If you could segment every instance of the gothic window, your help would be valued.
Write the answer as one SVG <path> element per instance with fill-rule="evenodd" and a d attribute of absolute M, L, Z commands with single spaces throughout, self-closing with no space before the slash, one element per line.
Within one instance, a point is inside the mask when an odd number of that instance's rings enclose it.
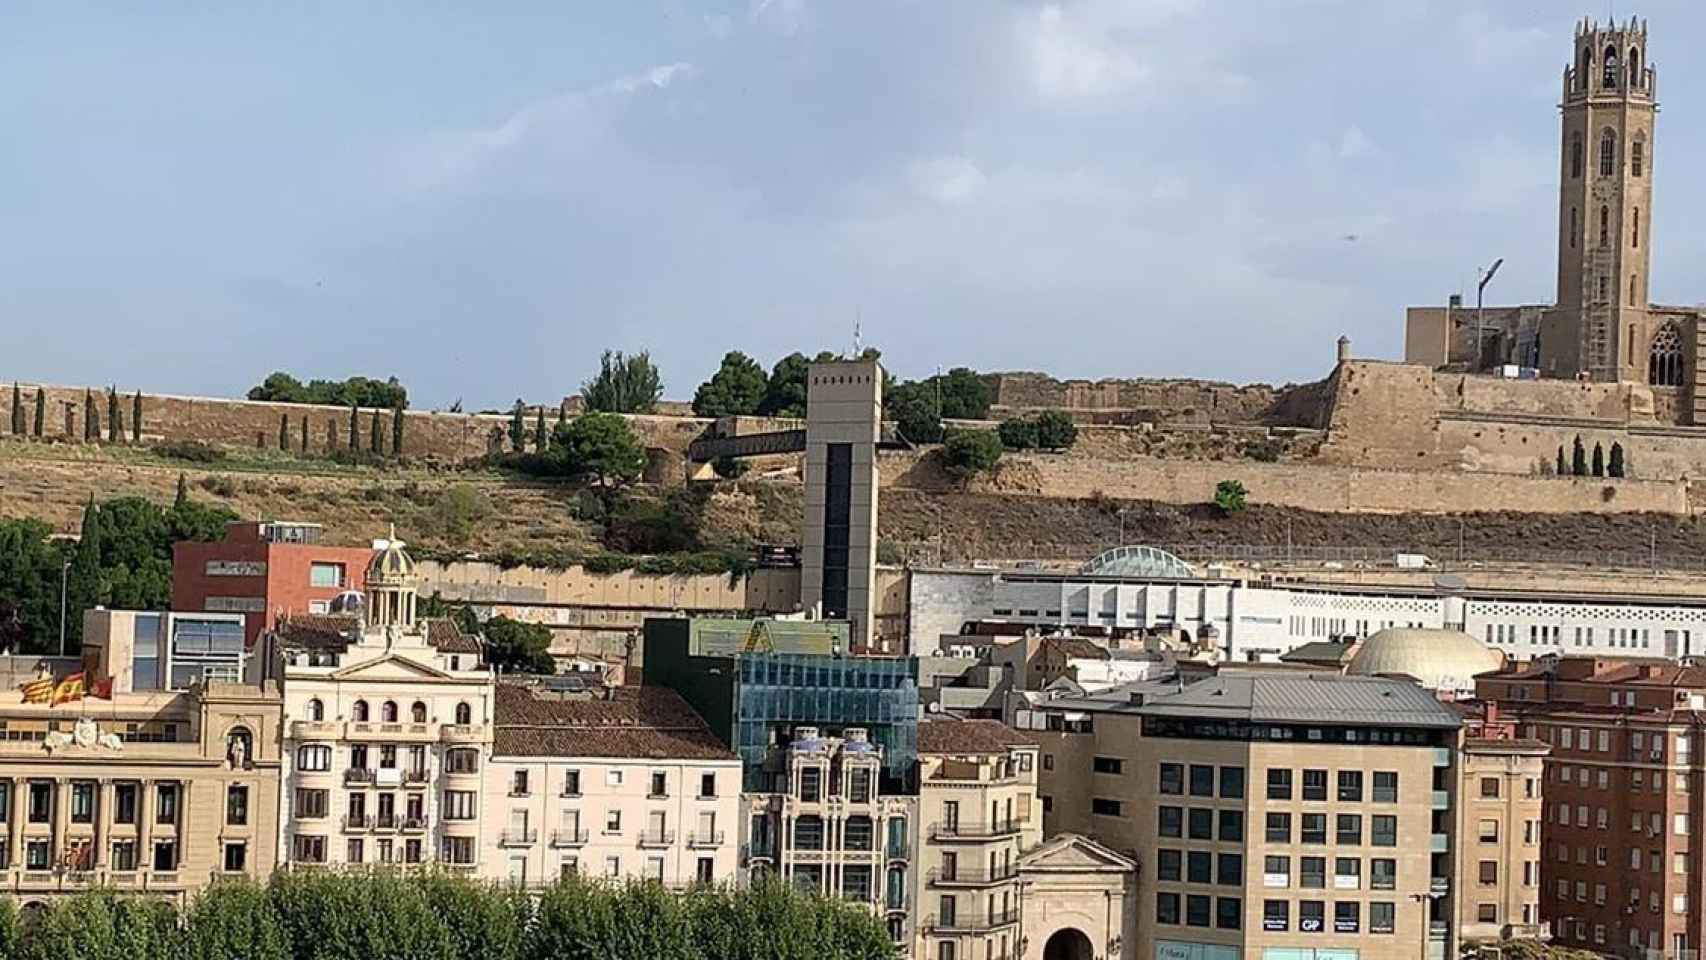
<path fill-rule="evenodd" d="M 1631 142 L 1631 175 L 1637 179 L 1644 175 L 1644 140 L 1638 137 Z"/>
<path fill-rule="evenodd" d="M 1569 245 L 1572 250 L 1577 246 L 1577 238 L 1579 226 L 1578 221 L 1578 209 L 1573 206 L 1570 210 L 1569 229 Z"/>
<path fill-rule="evenodd" d="M 1601 211 L 1599 231 L 1599 246 L 1607 246 L 1609 242 L 1609 207 L 1602 205 Z"/>
<path fill-rule="evenodd" d="M 1634 89 L 1640 89 L 1643 85 L 1643 78 L 1641 74 L 1640 59 L 1640 52 L 1638 47 L 1631 47 L 1628 57 L 1629 81 L 1629 86 Z"/>
<path fill-rule="evenodd" d="M 1633 209 L 1632 247 L 1639 248 L 1640 223 L 1640 209 L 1637 207 Z"/>
<path fill-rule="evenodd" d="M 1653 338 L 1649 353 L 1649 384 L 1661 386 L 1680 386 L 1682 382 L 1682 359 L 1681 338 L 1676 324 L 1672 322 L 1665 324 Z"/>
<path fill-rule="evenodd" d="M 1603 132 L 1600 147 L 1599 163 L 1601 176 L 1612 176 L 1616 170 L 1616 160 L 1617 138 L 1616 134 L 1612 129 L 1607 129 Z"/>
<path fill-rule="evenodd" d="M 1586 89 L 1593 59 L 1592 48 L 1584 46 L 1581 51 L 1579 67 L 1577 73 L 1577 89 Z"/>
<path fill-rule="evenodd" d="M 1605 53 L 1605 57 L 1603 65 L 1603 86 L 1608 89 L 1615 89 L 1618 85 L 1618 73 L 1619 63 L 1616 48 L 1607 46 Z"/>
<path fill-rule="evenodd" d="M 1583 147 L 1581 131 L 1572 132 L 1570 147 L 1570 161 L 1571 177 L 1578 180 L 1583 172 Z"/>

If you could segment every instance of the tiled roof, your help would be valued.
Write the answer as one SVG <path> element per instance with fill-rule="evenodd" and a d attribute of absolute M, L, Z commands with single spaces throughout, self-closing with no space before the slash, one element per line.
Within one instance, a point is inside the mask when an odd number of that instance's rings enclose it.
<path fill-rule="evenodd" d="M 1506 671 L 1482 674 L 1482 678 L 1493 680 L 1543 680 L 1549 677 L 1559 683 L 1571 683 L 1633 685 L 1676 687 L 1706 687 L 1706 667 L 1686 666 L 1658 658 L 1610 658 L 1566 657 L 1556 661 L 1532 660 Z"/>
<path fill-rule="evenodd" d="M 358 618 L 351 616 L 325 615 L 294 615 L 280 622 L 274 630 L 281 643 L 291 648 L 333 650 L 342 651 L 352 644 L 360 623 Z"/>
<path fill-rule="evenodd" d="M 997 720 L 975 720 L 931 719 L 919 723 L 917 736 L 918 752 L 922 754 L 949 754 L 1004 753 L 1013 746 L 1033 746 L 1037 743 L 1030 735 L 1012 728 Z"/>
<path fill-rule="evenodd" d="M 496 686 L 494 755 L 509 757 L 577 757 L 730 760 L 735 756 L 709 729 L 701 717 L 672 689 L 650 686 L 612 688 L 608 699 L 536 694 L 534 688 L 500 681 Z"/>
<path fill-rule="evenodd" d="M 453 618 L 428 618 L 422 622 L 427 634 L 428 644 L 442 653 L 480 653 L 480 645 L 478 636 L 463 633 Z"/>
<path fill-rule="evenodd" d="M 1381 678 L 1310 674 L 1305 676 L 1251 673 L 1222 675 L 1204 679 L 1176 693 L 1155 697 L 1136 712 L 1147 716 L 1331 724 L 1457 728 L 1461 719 L 1428 691 L 1411 682 Z"/>

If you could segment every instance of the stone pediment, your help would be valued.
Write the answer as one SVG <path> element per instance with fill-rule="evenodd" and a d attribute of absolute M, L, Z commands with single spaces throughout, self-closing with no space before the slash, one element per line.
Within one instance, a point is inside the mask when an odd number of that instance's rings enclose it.
<path fill-rule="evenodd" d="M 1136 869 L 1136 861 L 1085 837 L 1075 834 L 1060 834 L 1022 856 L 1019 865 L 1021 872 L 1130 872 Z"/>
<path fill-rule="evenodd" d="M 331 678 L 342 681 L 379 681 L 435 679 L 453 679 L 446 673 L 421 662 L 393 653 L 334 671 Z"/>

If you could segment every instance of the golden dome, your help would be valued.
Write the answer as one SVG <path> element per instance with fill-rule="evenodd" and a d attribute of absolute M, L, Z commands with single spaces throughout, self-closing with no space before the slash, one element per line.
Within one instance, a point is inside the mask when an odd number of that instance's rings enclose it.
<path fill-rule="evenodd" d="M 1497 670 L 1505 663 L 1504 653 L 1461 631 L 1440 629 L 1391 628 L 1377 632 L 1363 642 L 1346 667 L 1346 674 L 1361 676 L 1402 676 L 1414 678 L 1426 689 L 1445 691 L 1474 691 L 1474 676 Z"/>

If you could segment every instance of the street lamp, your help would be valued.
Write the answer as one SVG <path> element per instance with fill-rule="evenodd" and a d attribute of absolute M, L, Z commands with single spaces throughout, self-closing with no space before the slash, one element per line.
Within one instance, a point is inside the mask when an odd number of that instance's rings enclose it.
<path fill-rule="evenodd" d="M 62 659 L 66 654 L 66 622 L 67 600 L 67 587 L 68 571 L 73 562 L 65 560 L 62 565 L 60 625 L 59 632 L 59 655 Z"/>
<path fill-rule="evenodd" d="M 1481 275 L 1477 288 L 1476 340 L 1477 368 L 1483 366 L 1484 334 L 1484 320 L 1483 299 L 1484 291 L 1504 261 L 1500 258 L 1494 261 Z"/>

